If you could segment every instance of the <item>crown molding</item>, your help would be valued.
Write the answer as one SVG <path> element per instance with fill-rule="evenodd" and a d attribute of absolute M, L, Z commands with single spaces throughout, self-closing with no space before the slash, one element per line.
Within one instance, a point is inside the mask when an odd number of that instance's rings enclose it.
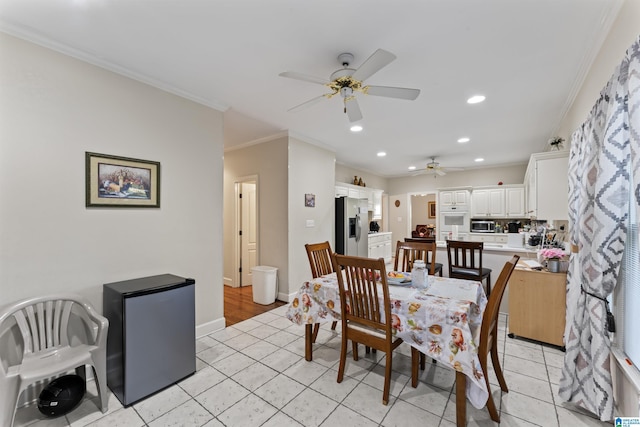
<path fill-rule="evenodd" d="M 166 83 L 136 72 L 98 57 L 88 52 L 73 48 L 65 44 L 54 41 L 33 29 L 12 23 L 4 19 L 0 19 L 0 31 L 15 37 L 35 44 L 93 65 L 123 76 L 140 82 L 172 94 L 192 101 L 219 111 L 224 112 L 228 110 L 230 106 L 222 102 L 203 98 L 194 94 L 180 89 Z"/>

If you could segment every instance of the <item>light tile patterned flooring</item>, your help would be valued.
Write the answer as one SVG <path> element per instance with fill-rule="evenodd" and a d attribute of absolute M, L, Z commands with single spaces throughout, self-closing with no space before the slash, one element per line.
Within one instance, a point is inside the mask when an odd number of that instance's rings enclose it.
<path fill-rule="evenodd" d="M 304 361 L 304 327 L 293 324 L 284 317 L 287 307 L 283 306 L 199 339 L 197 343 L 197 372 L 179 383 L 127 408 L 123 408 L 114 395 L 110 393 L 109 412 L 103 415 L 97 408 L 95 386 L 91 381 L 84 403 L 64 417 L 47 420 L 33 404 L 17 411 L 15 426 L 90 426 L 94 427 L 177 426 L 306 426 L 455 426 L 455 372 L 428 362 L 417 389 L 412 388 L 410 382 L 410 348 L 405 343 L 394 353 L 391 395 L 388 407 L 382 404 L 385 357 L 379 353 L 367 355 L 356 362 L 348 356 L 345 377 L 341 385 L 336 382 L 341 337 L 329 329 L 330 323 L 323 325 L 314 348 L 313 362 Z M 489 368 L 493 395 L 501 415 L 501 426 L 611 426 L 595 419 L 572 405 L 561 402 L 557 394 L 563 356 L 559 350 L 520 340 L 506 338 L 505 318 L 501 318 L 500 332 L 500 357 L 510 393 L 501 393 L 494 372 Z M 468 426 L 495 426 L 486 409 L 477 410 L 468 404 Z"/>

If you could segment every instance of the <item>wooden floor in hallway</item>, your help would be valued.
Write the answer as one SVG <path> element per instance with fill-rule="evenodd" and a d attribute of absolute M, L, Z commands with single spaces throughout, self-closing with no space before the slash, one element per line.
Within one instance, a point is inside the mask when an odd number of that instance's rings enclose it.
<path fill-rule="evenodd" d="M 272 304 L 264 305 L 253 302 L 253 291 L 252 286 L 234 287 L 224 285 L 224 314 L 226 322 L 226 326 L 230 326 L 234 324 L 271 310 L 287 303 L 277 300 Z"/>

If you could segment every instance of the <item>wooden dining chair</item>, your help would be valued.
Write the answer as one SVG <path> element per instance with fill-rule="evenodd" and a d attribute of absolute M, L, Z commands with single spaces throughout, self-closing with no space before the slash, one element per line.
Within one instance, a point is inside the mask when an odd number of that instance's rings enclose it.
<path fill-rule="evenodd" d="M 316 278 L 334 272 L 331 256 L 332 252 L 329 241 L 324 242 L 309 244 L 305 244 L 305 248 L 307 253 L 312 274 L 312 278 Z M 315 342 L 319 331 L 320 323 L 315 323 L 311 342 Z M 331 329 L 335 330 L 337 326 L 337 320 L 332 323 Z"/>
<path fill-rule="evenodd" d="M 441 263 L 435 262 L 436 253 L 435 248 L 432 254 L 428 253 L 427 254 L 426 266 L 432 262 L 430 257 L 433 257 L 434 267 L 435 272 L 433 275 L 437 274 L 441 277 L 443 277 L 443 264 Z M 421 242 L 434 243 L 434 246 L 436 241 L 435 237 L 424 237 L 422 238 L 405 238 L 404 241 L 407 242 Z"/>
<path fill-rule="evenodd" d="M 503 295 L 511 275 L 520 257 L 518 255 L 514 255 L 504 266 L 496 282 L 492 293 L 489 298 L 487 305 L 483 314 L 479 342 L 478 355 L 485 379 L 489 396 L 487 402 L 487 407 L 492 420 L 499 423 L 500 419 L 499 415 L 491 394 L 487 366 L 487 356 L 491 352 L 491 360 L 500 386 L 502 391 L 508 392 L 508 388 L 499 362 L 497 335 L 499 309 Z"/>
<path fill-rule="evenodd" d="M 417 241 L 407 242 L 397 241 L 394 265 L 394 271 L 411 272 L 414 260 L 424 260 L 428 270 L 428 274 L 433 275 L 435 274 L 435 255 L 436 247 L 435 242 L 415 242 Z"/>
<path fill-rule="evenodd" d="M 338 384 L 342 382 L 346 363 L 347 347 L 347 341 L 352 340 L 353 360 L 358 361 L 358 343 L 385 352 L 386 357 L 385 366 L 385 377 L 382 403 L 387 406 L 389 400 L 390 382 L 392 370 L 393 351 L 404 341 L 400 338 L 394 338 L 392 331 L 392 322 L 391 307 L 384 258 L 374 259 L 333 254 L 332 258 L 335 271 L 343 270 L 343 274 L 337 274 L 340 296 L 342 324 L 342 338 L 340 360 L 337 379 Z M 382 286 L 377 285 L 378 280 L 382 281 Z"/>
<path fill-rule="evenodd" d="M 488 297 L 491 292 L 491 281 L 490 277 L 492 269 L 483 268 L 483 242 L 458 241 L 454 240 L 447 240 L 447 250 L 449 269 L 449 277 L 463 279 L 480 281 L 481 282 L 486 278 L 486 293 Z"/>
<path fill-rule="evenodd" d="M 499 310 L 503 295 L 511 275 L 520 257 L 517 255 L 513 255 L 512 259 L 505 264 L 496 282 L 493 292 L 489 298 L 483 314 L 479 339 L 478 354 L 480 364 L 482 369 L 486 384 L 488 393 L 488 399 L 486 404 L 492 420 L 499 423 L 500 419 L 498 412 L 492 397 L 488 376 L 487 359 L 488 354 L 491 353 L 492 364 L 502 391 L 508 392 L 508 388 L 499 362 L 497 335 Z M 422 363 L 422 359 L 423 353 L 412 346 L 412 385 L 415 389 L 418 379 L 418 362 Z M 458 421 L 466 419 L 466 410 L 463 406 L 456 405 L 456 417 Z M 464 393 L 466 389 L 462 387 L 457 389 L 457 393 Z"/>

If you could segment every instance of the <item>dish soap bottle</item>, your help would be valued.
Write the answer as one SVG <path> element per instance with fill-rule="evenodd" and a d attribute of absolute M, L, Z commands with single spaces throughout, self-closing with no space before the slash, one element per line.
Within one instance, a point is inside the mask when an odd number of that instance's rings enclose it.
<path fill-rule="evenodd" d="M 424 289 L 427 284 L 427 274 L 425 262 L 421 260 L 416 260 L 413 264 L 411 275 L 412 283 L 413 287 L 420 289 Z"/>

